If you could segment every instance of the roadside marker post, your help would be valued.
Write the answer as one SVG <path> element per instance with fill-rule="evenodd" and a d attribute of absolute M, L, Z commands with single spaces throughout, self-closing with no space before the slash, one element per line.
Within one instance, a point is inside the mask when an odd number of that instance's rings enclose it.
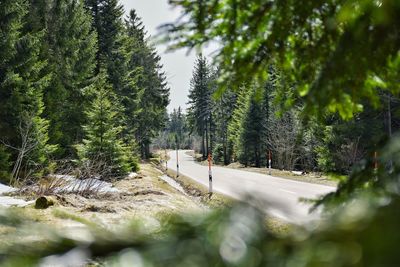
<path fill-rule="evenodd" d="M 212 192 L 213 194 L 212 181 L 212 172 L 211 168 L 212 162 L 212 156 L 210 152 L 208 156 L 209 170 L 209 194 L 211 198 Z"/>
<path fill-rule="evenodd" d="M 176 151 L 177 165 L 177 177 L 179 177 L 179 163 L 178 152 L 178 148 Z"/>
<path fill-rule="evenodd" d="M 269 171 L 269 175 L 271 175 L 271 161 L 272 163 L 271 156 L 271 152 L 269 149 L 268 163 Z"/>
<path fill-rule="evenodd" d="M 165 166 L 167 172 L 168 170 L 168 158 L 167 151 L 165 148 Z"/>

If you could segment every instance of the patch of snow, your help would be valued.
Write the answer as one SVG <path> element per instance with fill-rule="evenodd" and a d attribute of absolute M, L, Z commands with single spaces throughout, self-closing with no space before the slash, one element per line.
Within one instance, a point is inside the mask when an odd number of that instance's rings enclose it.
<path fill-rule="evenodd" d="M 70 175 L 52 175 L 52 177 L 59 179 L 63 179 L 69 181 L 74 180 L 75 178 L 74 176 Z"/>
<path fill-rule="evenodd" d="M 0 195 L 4 193 L 8 193 L 16 191 L 17 189 L 1 184 L 0 185 Z"/>
<path fill-rule="evenodd" d="M 30 204 L 34 203 L 34 201 L 24 201 L 24 200 L 11 197 L 5 196 L 0 196 L 0 206 L 8 207 L 15 206 L 20 207 L 24 207 Z"/>
<path fill-rule="evenodd" d="M 78 179 L 77 180 L 74 176 L 66 175 L 55 175 L 54 177 L 65 180 L 65 183 L 62 187 L 61 185 L 58 191 L 67 192 L 71 192 L 88 189 L 92 190 L 96 190 L 101 193 L 108 193 L 121 192 L 116 188 L 114 188 L 112 184 L 95 178 L 90 178 L 82 180 Z"/>
<path fill-rule="evenodd" d="M 292 173 L 299 176 L 303 175 L 303 171 L 291 171 L 291 173 Z"/>
<path fill-rule="evenodd" d="M 17 190 L 17 189 L 12 187 L 1 184 L 0 185 L 0 206 L 8 207 L 13 206 L 24 207 L 34 202 L 32 201 L 30 201 L 28 202 L 21 199 L 16 198 L 7 196 L 2 196 L 2 194 L 7 193 L 13 192 Z"/>
<path fill-rule="evenodd" d="M 39 264 L 40 267 L 58 267 L 79 266 L 85 266 L 86 261 L 89 257 L 90 253 L 84 248 L 80 247 L 73 249 L 66 253 L 61 255 L 54 255 L 48 256 L 41 260 Z"/>
<path fill-rule="evenodd" d="M 166 182 L 173 187 L 182 193 L 186 195 L 184 188 L 177 182 L 173 179 L 170 177 L 166 175 L 162 175 L 164 176 L 159 176 L 159 178 Z"/>
<path fill-rule="evenodd" d="M 137 175 L 138 174 L 134 172 L 130 172 L 132 173 L 129 173 L 128 178 L 135 178 Z"/>
<path fill-rule="evenodd" d="M 7 193 L 13 192 L 17 190 L 17 189 L 12 187 L 1 184 L 0 185 L 0 206 L 7 207 L 13 206 L 24 207 L 34 202 L 30 201 L 28 202 L 21 199 L 16 198 L 7 196 L 2 196 L 2 194 Z"/>

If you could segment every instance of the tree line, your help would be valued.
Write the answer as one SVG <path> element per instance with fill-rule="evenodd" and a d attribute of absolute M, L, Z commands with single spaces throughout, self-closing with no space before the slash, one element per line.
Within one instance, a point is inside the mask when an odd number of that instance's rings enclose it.
<path fill-rule="evenodd" d="M 77 166 L 93 161 L 103 161 L 109 168 L 109 175 L 123 175 L 137 168 L 138 157 L 150 157 L 150 144 L 152 139 L 163 126 L 163 121 L 169 100 L 169 90 L 159 57 L 155 49 L 149 42 L 143 23 L 133 9 L 125 19 L 122 5 L 116 0 L 18 0 L 16 1 L 1 1 L 0 6 L 1 34 L 0 55 L 0 180 L 7 181 L 23 178 L 35 178 L 57 168 L 57 163 L 66 161 Z"/>
<path fill-rule="evenodd" d="M 325 113 L 318 117 L 304 117 L 305 102 L 297 101 L 290 110 L 281 105 L 285 100 L 278 93 L 283 90 L 290 92 L 293 85 L 287 82 L 284 71 L 276 66 L 271 65 L 268 69 L 268 77 L 263 81 L 254 81 L 244 82 L 236 89 L 228 84 L 227 89 L 222 92 L 218 91 L 217 82 L 221 75 L 219 70 L 213 66 L 204 56 L 199 55 L 195 63 L 190 88 L 187 114 L 182 114 L 179 110 L 179 117 L 184 128 L 180 127 L 178 136 L 182 136 L 182 130 L 186 134 L 186 138 L 180 137 L 187 148 L 196 148 L 205 160 L 208 154 L 212 154 L 216 163 L 227 165 L 234 162 L 238 162 L 246 166 L 265 167 L 268 163 L 268 157 L 272 155 L 272 166 L 279 169 L 312 171 L 348 174 L 354 165 L 378 149 L 378 145 L 399 129 L 400 118 L 399 113 L 400 107 L 398 98 L 384 92 L 380 92 L 381 101 L 387 104 L 375 109 L 369 102 L 365 101 L 363 112 L 355 113 L 352 119 L 345 120 L 335 114 Z M 178 133 L 177 129 L 169 128 L 170 134 Z M 165 145 L 171 147 L 176 147 L 173 141 Z M 171 124 L 176 118 L 174 112 L 171 116 Z M 284 97 L 290 98 L 289 94 Z"/>

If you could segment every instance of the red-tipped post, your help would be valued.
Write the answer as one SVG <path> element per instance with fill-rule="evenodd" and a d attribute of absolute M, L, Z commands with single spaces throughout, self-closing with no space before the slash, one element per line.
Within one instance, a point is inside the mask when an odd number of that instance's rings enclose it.
<path fill-rule="evenodd" d="M 208 156 L 209 170 L 209 193 L 211 198 L 212 192 L 213 194 L 212 181 L 212 172 L 211 168 L 212 164 L 212 156 L 210 152 Z"/>
<path fill-rule="evenodd" d="M 179 163 L 178 152 L 178 148 L 176 151 L 177 166 L 177 177 L 179 177 Z"/>

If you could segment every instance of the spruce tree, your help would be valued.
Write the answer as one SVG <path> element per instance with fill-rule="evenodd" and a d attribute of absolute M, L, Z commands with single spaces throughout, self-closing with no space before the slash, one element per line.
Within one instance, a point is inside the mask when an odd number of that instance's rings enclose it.
<path fill-rule="evenodd" d="M 138 74 L 136 79 L 137 93 L 140 98 L 140 107 L 136 111 L 136 119 L 127 123 L 131 128 L 135 130 L 135 136 L 140 148 L 140 153 L 143 158 L 150 158 L 150 145 L 152 140 L 165 125 L 165 118 L 166 108 L 169 102 L 169 88 L 167 87 L 166 76 L 162 69 L 161 59 L 154 47 L 147 42 L 142 22 L 133 9 L 126 23 L 129 46 L 131 51 L 129 59 L 128 68 L 130 71 Z"/>
<path fill-rule="evenodd" d="M 242 116 L 241 126 L 241 130 L 239 138 L 239 144 L 238 157 L 239 161 L 247 166 L 252 164 L 256 167 L 261 167 L 261 161 L 262 155 L 266 153 L 264 151 L 266 140 L 266 128 L 267 114 L 264 113 L 263 102 L 264 93 L 263 90 L 253 85 L 247 109 L 244 116 Z"/>
<path fill-rule="evenodd" d="M 248 109 L 251 94 L 248 92 L 250 91 L 248 87 L 243 84 L 238 93 L 237 100 L 235 104 L 235 108 L 232 115 L 232 119 L 229 123 L 228 128 L 228 139 L 229 145 L 232 150 L 231 156 L 233 161 L 236 161 L 238 158 L 238 154 L 241 148 L 240 145 L 240 136 L 243 129 L 243 125 L 242 123 Z"/>
<path fill-rule="evenodd" d="M 232 116 L 235 109 L 235 104 L 237 96 L 236 93 L 231 90 L 226 90 L 218 99 L 215 103 L 214 113 L 213 111 L 214 116 L 213 116 L 216 126 L 215 133 L 216 131 L 216 142 L 217 144 L 213 152 L 213 159 L 215 162 L 222 163 L 226 165 L 230 163 L 231 159 L 232 148 L 229 144 L 228 134 L 229 134 L 228 128 L 229 124 L 232 119 Z"/>
<path fill-rule="evenodd" d="M 84 107 L 87 103 L 83 93 L 86 86 L 90 85 L 95 65 L 96 41 L 96 37 L 95 33 L 91 31 L 91 18 L 80 1 L 74 0 L 55 0 L 53 1 L 44 1 L 46 4 L 35 6 L 33 2 L 29 16 L 30 20 L 36 27 L 36 31 L 45 31 L 45 35 L 43 39 L 41 56 L 47 60 L 48 64 L 46 70 L 51 76 L 50 85 L 46 88 L 44 97 L 45 101 L 45 116 L 50 122 L 49 132 L 50 142 L 59 146 L 57 153 L 57 158 L 74 157 L 73 145 L 81 141 L 83 136 L 82 125 L 85 121 Z M 48 14 L 44 17 L 48 9 Z"/>
<path fill-rule="evenodd" d="M 48 164 L 48 158 L 54 147 L 48 145 L 48 137 L 47 132 L 48 122 L 42 117 L 43 109 L 43 89 L 48 83 L 49 77 L 43 74 L 42 70 L 47 65 L 39 58 L 40 40 L 43 36 L 38 33 L 29 33 L 24 26 L 28 6 L 25 1 L 1 1 L 0 6 L 0 27 L 2 37 L 0 43 L 0 129 L 2 145 L 1 152 L 2 166 L 9 166 L 13 161 L 13 169 L 7 169 L 9 178 L 16 179 L 26 176 L 33 172 L 37 174 Z"/>
<path fill-rule="evenodd" d="M 206 158 L 209 152 L 209 138 L 212 109 L 212 98 L 211 100 L 212 89 L 210 79 L 211 72 L 207 63 L 207 59 L 200 54 L 196 60 L 190 85 L 189 96 L 189 103 L 188 114 L 192 129 L 194 129 L 201 138 L 201 152 L 204 158 Z"/>
<path fill-rule="evenodd" d="M 86 0 L 85 3 L 86 7 L 91 13 L 93 20 L 92 26 L 94 31 L 97 33 L 98 45 L 96 69 L 96 74 L 99 74 L 100 68 L 105 67 L 109 81 L 116 92 L 120 91 L 125 85 L 127 75 L 126 62 L 127 60 L 123 52 L 125 39 L 125 31 L 122 19 L 124 12 L 123 6 L 119 2 L 118 0 Z"/>
<path fill-rule="evenodd" d="M 104 163 L 108 169 L 103 171 L 103 178 L 107 178 L 113 175 L 124 175 L 136 168 L 131 150 L 123 141 L 120 136 L 121 132 L 123 131 L 123 127 L 120 123 L 120 117 L 123 109 L 111 87 L 107 82 L 106 75 L 101 73 L 96 83 L 94 88 L 92 88 L 93 100 L 91 104 L 86 111 L 88 123 L 84 126 L 85 136 L 82 144 L 77 146 L 78 155 L 82 161 L 95 161 Z"/>
<path fill-rule="evenodd" d="M 124 12 L 122 7 L 116 0 L 87 0 L 86 5 L 93 17 L 93 29 L 97 32 L 99 49 L 97 55 L 97 74 L 100 66 L 104 66 L 107 72 L 108 79 L 124 108 L 123 115 L 124 113 L 123 122 L 125 126 L 124 130 L 121 134 L 122 138 L 127 142 L 132 142 L 136 137 L 139 126 L 139 114 L 142 106 L 140 101 L 144 93 L 144 86 L 139 86 L 139 80 L 143 75 L 145 56 L 142 49 L 143 45 L 138 46 L 138 40 L 136 36 L 132 36 L 132 27 L 128 21 L 124 24 L 122 18 Z M 141 64 L 132 64 L 132 58 L 139 57 Z"/>

